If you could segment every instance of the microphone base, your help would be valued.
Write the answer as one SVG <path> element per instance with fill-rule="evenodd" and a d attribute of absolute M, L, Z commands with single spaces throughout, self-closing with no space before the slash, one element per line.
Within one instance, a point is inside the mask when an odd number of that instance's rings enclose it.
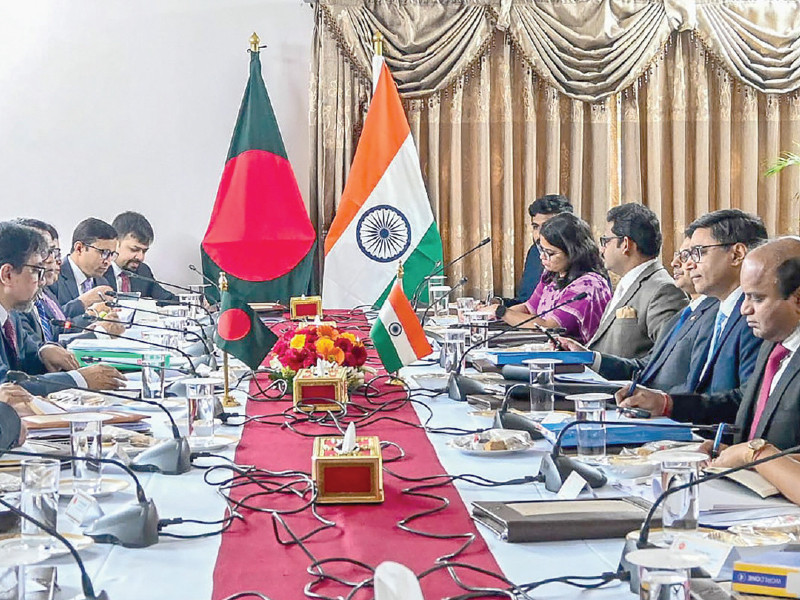
<path fill-rule="evenodd" d="M 528 432 L 532 440 L 544 439 L 544 437 L 536 427 L 534 422 L 522 415 L 508 412 L 503 413 L 498 409 L 495 413 L 493 428 L 523 431 Z"/>
<path fill-rule="evenodd" d="M 448 396 L 453 400 L 462 402 L 466 402 L 468 394 L 481 394 L 486 392 L 486 386 L 480 382 L 458 373 L 452 372 L 448 380 L 447 388 Z"/>
<path fill-rule="evenodd" d="M 546 489 L 554 493 L 558 492 L 563 484 L 572 472 L 575 471 L 584 478 L 591 488 L 598 488 L 604 486 L 607 482 L 607 478 L 600 470 L 579 461 L 563 455 L 560 455 L 554 459 L 549 452 L 543 456 L 540 469 L 540 473 L 544 476 L 545 484 Z"/>
<path fill-rule="evenodd" d="M 141 453 L 130 464 L 131 470 L 142 472 L 157 472 L 168 475 L 179 475 L 191 470 L 191 450 L 186 437 L 166 440 L 160 444 Z"/>
<path fill-rule="evenodd" d="M 102 517 L 96 521 L 86 530 L 85 534 L 100 543 L 109 543 L 131 548 L 141 548 L 151 546 L 158 542 L 158 528 L 159 516 L 154 503 L 152 499 L 146 502 L 134 504 L 110 515 Z"/>
<path fill-rule="evenodd" d="M 692 597 L 712 599 L 716 600 L 731 599 L 734 598 L 713 582 L 707 572 L 699 567 L 690 570 L 690 587 L 693 592 Z M 629 588 L 631 592 L 638 595 L 640 591 L 640 585 L 639 568 L 628 561 L 626 557 L 630 552 L 641 549 L 657 548 L 658 546 L 648 542 L 643 545 L 639 545 L 638 534 L 632 539 L 626 539 L 618 567 L 618 572 L 626 574 L 626 578 L 629 582 Z"/>

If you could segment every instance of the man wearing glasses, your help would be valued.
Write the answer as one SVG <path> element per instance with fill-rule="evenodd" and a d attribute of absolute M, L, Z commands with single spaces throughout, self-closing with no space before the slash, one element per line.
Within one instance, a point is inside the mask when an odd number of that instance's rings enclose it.
<path fill-rule="evenodd" d="M 34 229 L 7 222 L 0 223 L 0 382 L 6 381 L 8 371 L 14 370 L 40 376 L 35 380 L 24 382 L 21 386 L 32 394 L 43 395 L 67 387 L 89 387 L 93 389 L 112 389 L 120 387 L 125 380 L 114 368 L 104 365 L 96 365 L 66 372 L 51 372 L 59 369 L 57 362 L 66 350 L 54 344 L 46 344 L 42 346 L 26 334 L 15 311 L 30 310 L 47 272 L 45 262 L 49 254 L 45 238 Z M 23 415 L 27 396 L 16 387 L 5 388 L 4 396 L 15 404 L 15 409 Z"/>
<path fill-rule="evenodd" d="M 607 214 L 607 226 L 604 234 L 600 239 L 600 251 L 607 269 L 620 277 L 612 299 L 606 307 L 597 330 L 588 345 L 590 350 L 627 358 L 636 358 L 645 356 L 653 346 L 661 331 L 670 319 L 689 303 L 685 293 L 678 288 L 658 258 L 661 249 L 662 239 L 658 218 L 651 210 L 641 204 L 631 203 L 612 208 Z"/>
<path fill-rule="evenodd" d="M 60 277 L 49 289 L 54 294 L 66 316 L 70 318 L 83 314 L 89 308 L 98 303 L 102 303 L 106 300 L 104 293 L 111 290 L 104 275 L 117 255 L 117 233 L 111 225 L 95 218 L 88 218 L 78 224 L 73 233 L 72 250 L 62 266 Z"/>
<path fill-rule="evenodd" d="M 760 218 L 735 209 L 724 209 L 707 214 L 693 222 L 685 232 L 691 239 L 690 249 L 684 250 L 685 266 L 697 291 L 720 300 L 719 308 L 715 311 L 707 311 L 700 324 L 709 334 L 698 340 L 693 349 L 690 369 L 687 375 L 687 387 L 692 393 L 672 395 L 640 386 L 629 396 L 629 388 L 623 388 L 616 396 L 621 405 L 644 408 L 655 415 L 666 415 L 695 422 L 703 422 L 704 394 L 735 394 L 734 401 L 725 403 L 732 411 L 708 409 L 717 413 L 717 422 L 731 422 L 736 414 L 735 407 L 741 398 L 741 388 L 753 372 L 761 341 L 754 335 L 740 311 L 744 298 L 740 282 L 742 265 L 749 251 L 764 243 L 767 238 L 767 232 Z"/>

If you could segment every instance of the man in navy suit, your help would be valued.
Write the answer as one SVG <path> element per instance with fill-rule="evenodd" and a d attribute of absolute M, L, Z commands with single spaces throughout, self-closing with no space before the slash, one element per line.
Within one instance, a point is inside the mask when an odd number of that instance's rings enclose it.
<path fill-rule="evenodd" d="M 690 304 L 670 319 L 663 329 L 651 351 L 644 358 L 627 358 L 596 352 L 592 368 L 601 375 L 612 380 L 635 380 L 639 384 L 671 393 L 693 391 L 686 388 L 686 373 L 690 370 L 693 348 L 698 338 L 710 336 L 710 331 L 701 326 L 703 316 L 709 311 L 714 312 L 719 304 L 718 300 L 696 292 L 694 285 L 690 277 L 690 271 L 684 269 L 684 261 L 680 255 L 691 246 L 691 239 L 686 237 L 678 252 L 675 252 L 671 263 L 675 284 L 691 298 Z M 587 351 L 584 347 L 569 338 L 560 338 L 561 344 L 569 350 L 578 351 Z"/>
<path fill-rule="evenodd" d="M 66 372 L 55 372 L 63 369 L 63 356 L 68 351 L 54 344 L 40 345 L 24 331 L 17 311 L 29 311 L 46 275 L 45 261 L 49 253 L 46 241 L 36 230 L 13 223 L 0 223 L 0 383 L 6 381 L 9 370 L 22 371 L 30 375 L 40 376 L 34 380 L 23 382 L 22 386 L 33 394 L 44 395 L 65 387 L 88 387 L 92 389 L 114 389 L 123 386 L 124 378 L 115 368 L 105 365 L 96 365 Z"/>
<path fill-rule="evenodd" d="M 507 307 L 526 302 L 532 295 L 541 278 L 543 270 L 539 248 L 540 229 L 543 224 L 557 214 L 573 212 L 573 207 L 570 200 L 566 196 L 559 194 L 548 194 L 534 200 L 528 207 L 532 231 L 533 243 L 529 249 L 524 264 L 523 272 L 518 285 L 516 298 L 503 300 Z"/>
<path fill-rule="evenodd" d="M 154 237 L 152 226 L 144 216 L 136 212 L 128 211 L 120 214 L 115 218 L 112 224 L 118 235 L 117 256 L 105 276 L 109 284 L 115 291 L 130 292 L 139 292 L 142 297 L 151 298 L 157 300 L 165 300 L 174 301 L 178 299 L 176 295 L 166 290 L 156 282 L 148 280 L 154 279 L 152 271 L 148 265 L 144 262 L 145 256 L 152 244 Z M 129 275 L 126 271 L 131 271 L 148 279 L 144 279 Z"/>
<path fill-rule="evenodd" d="M 697 291 L 718 299 L 720 303 L 717 311 L 707 311 L 700 325 L 712 334 L 698 340 L 693 347 L 690 370 L 687 374 L 687 387 L 692 393 L 670 394 L 640 386 L 629 396 L 629 386 L 616 393 L 619 405 L 645 408 L 655 416 L 666 415 L 676 419 L 700 423 L 732 422 L 735 417 L 742 396 L 741 388 L 752 374 L 762 341 L 754 335 L 740 311 L 744 297 L 740 283 L 742 265 L 749 251 L 766 242 L 767 232 L 760 218 L 735 209 L 724 209 L 707 214 L 693 222 L 687 229 L 686 234 L 691 237 L 691 248 L 683 251 L 686 259 L 685 265 Z M 717 400 L 719 394 L 726 395 L 724 403 Z"/>
<path fill-rule="evenodd" d="M 117 234 L 111 225 L 95 218 L 88 218 L 78 224 L 73 233 L 71 251 L 63 265 L 58 280 L 49 288 L 60 304 L 65 315 L 70 318 L 81 315 L 89 308 L 96 304 L 102 304 L 106 299 L 104 294 L 111 289 L 103 276 L 117 255 Z M 102 312 L 109 312 L 107 306 L 100 306 L 95 309 Z"/>

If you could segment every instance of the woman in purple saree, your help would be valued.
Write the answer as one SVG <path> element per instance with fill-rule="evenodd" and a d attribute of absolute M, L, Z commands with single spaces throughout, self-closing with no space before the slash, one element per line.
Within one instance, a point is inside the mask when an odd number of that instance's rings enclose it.
<path fill-rule="evenodd" d="M 612 293 L 598 248 L 593 239 L 588 223 L 568 212 L 554 216 L 541 226 L 540 251 L 544 272 L 542 277 L 528 301 L 509 308 L 502 318 L 511 325 L 517 325 L 535 314 L 539 314 L 584 292 L 586 297 L 558 308 L 528 323 L 522 327 L 564 328 L 566 336 L 585 344 L 592 337 L 599 326 L 605 307 L 612 297 Z"/>

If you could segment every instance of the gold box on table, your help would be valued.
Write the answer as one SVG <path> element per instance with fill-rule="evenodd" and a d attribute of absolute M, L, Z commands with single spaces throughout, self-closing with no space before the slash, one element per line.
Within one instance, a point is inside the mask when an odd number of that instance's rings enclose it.
<path fill-rule="evenodd" d="M 299 369 L 293 380 L 293 401 L 295 410 L 304 412 L 325 411 L 340 411 L 341 407 L 332 401 L 342 404 L 348 403 L 349 397 L 346 373 L 343 369 L 333 368 L 326 371 L 324 375 L 317 375 L 314 368 Z"/>
<path fill-rule="evenodd" d="M 321 318 L 323 314 L 321 296 L 302 296 L 300 297 L 292 297 L 290 300 L 290 319 L 296 320 L 312 319 L 316 317 Z"/>
<path fill-rule="evenodd" d="M 356 436 L 356 449 L 352 452 L 340 453 L 343 437 L 315 437 L 312 460 L 312 478 L 318 489 L 317 503 L 379 503 L 384 501 L 382 470 L 382 458 L 379 438 L 375 436 Z"/>

